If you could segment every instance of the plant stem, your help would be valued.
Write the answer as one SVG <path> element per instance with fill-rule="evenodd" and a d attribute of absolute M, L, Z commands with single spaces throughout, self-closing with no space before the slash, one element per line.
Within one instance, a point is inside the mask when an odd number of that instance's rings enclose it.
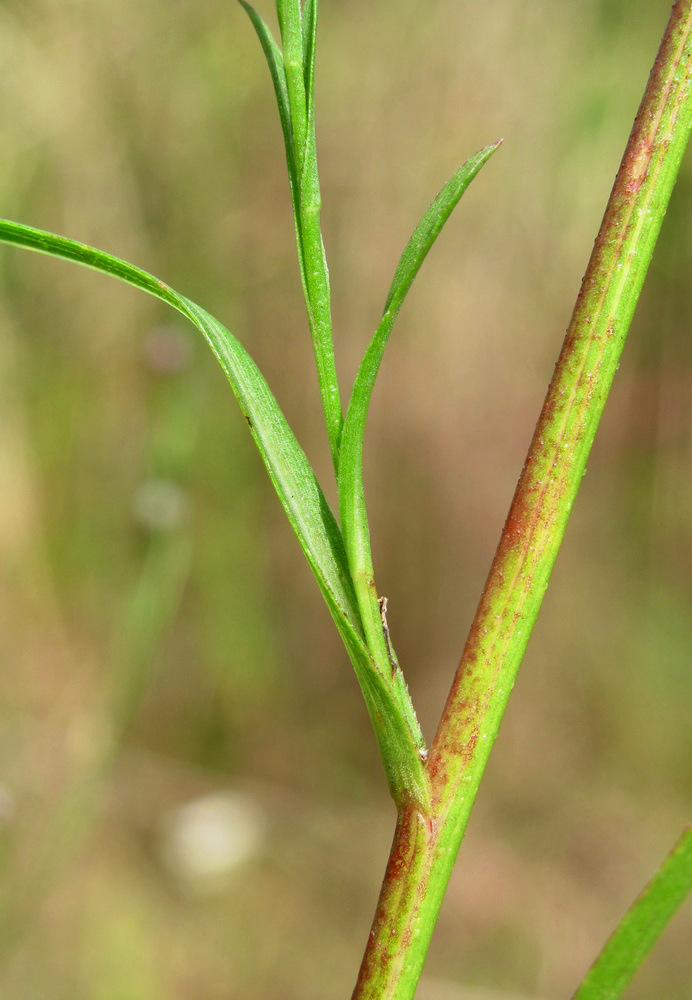
<path fill-rule="evenodd" d="M 313 77 L 314 69 L 314 37 L 310 42 L 312 48 L 310 65 L 307 74 L 304 62 L 304 40 L 300 0 L 279 0 L 277 7 L 283 45 L 283 57 L 293 136 L 293 152 L 295 159 L 295 196 L 296 232 L 304 293 L 317 369 L 319 386 L 334 469 L 337 475 L 343 417 L 334 356 L 329 273 L 322 237 L 320 216 L 322 204 L 317 163 Z M 316 9 L 312 10 L 311 19 L 316 18 Z"/>
<path fill-rule="evenodd" d="M 432 793 L 431 811 L 425 817 L 413 810 L 400 814 L 378 908 L 352 1000 L 412 1000 L 432 933 L 474 800 L 560 546 L 685 149 L 692 126 L 692 0 L 676 0 L 604 216 L 481 600 L 426 765 Z"/>

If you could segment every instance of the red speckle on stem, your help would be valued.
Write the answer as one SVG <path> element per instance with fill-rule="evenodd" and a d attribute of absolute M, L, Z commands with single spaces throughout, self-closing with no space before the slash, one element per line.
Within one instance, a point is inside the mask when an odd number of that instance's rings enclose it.
<path fill-rule="evenodd" d="M 655 144 L 648 138 L 644 137 L 638 145 L 626 159 L 624 165 L 626 179 L 625 190 L 630 193 L 636 194 L 646 177 L 650 164 Z"/>
<path fill-rule="evenodd" d="M 421 900 L 424 896 L 433 857 L 437 826 L 429 816 L 425 816 L 414 806 L 407 806 L 399 817 L 375 917 L 353 998 L 375 995 L 371 992 L 364 994 L 360 990 L 375 988 L 385 982 L 391 983 L 392 969 L 400 955 L 406 951 L 412 942 Z"/>

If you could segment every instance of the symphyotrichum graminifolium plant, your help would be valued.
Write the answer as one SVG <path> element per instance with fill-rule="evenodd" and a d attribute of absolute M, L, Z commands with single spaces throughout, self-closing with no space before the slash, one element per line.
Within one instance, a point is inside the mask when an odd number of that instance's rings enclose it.
<path fill-rule="evenodd" d="M 363 444 L 370 401 L 384 352 L 402 305 L 424 261 L 463 194 L 500 145 L 495 141 L 470 157 L 445 184 L 412 233 L 384 299 L 383 313 L 360 365 L 344 412 L 334 358 L 329 276 L 321 230 L 321 198 L 315 138 L 315 67 L 318 0 L 276 0 L 280 45 L 255 8 L 240 0 L 256 31 L 271 74 L 283 134 L 301 280 L 338 497 L 338 517 L 331 511 L 317 478 L 260 371 L 239 341 L 206 310 L 142 269 L 92 247 L 15 222 L 0 221 L 0 240 L 99 270 L 152 294 L 185 315 L 203 334 L 227 376 L 251 434 L 344 643 L 367 706 L 397 814 L 394 844 L 353 998 L 404 1000 L 413 997 L 459 845 L 561 542 L 691 130 L 692 0 L 676 1 L 623 159 L 480 603 L 433 745 L 426 746 L 386 622 L 386 601 L 377 590 L 363 482 Z M 618 929 L 576 994 L 579 1000 L 617 998 L 692 885 L 692 837 L 688 831 Z"/>

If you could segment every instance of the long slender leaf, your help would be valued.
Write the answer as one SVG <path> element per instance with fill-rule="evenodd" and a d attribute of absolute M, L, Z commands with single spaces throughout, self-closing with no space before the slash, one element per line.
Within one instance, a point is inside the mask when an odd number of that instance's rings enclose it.
<path fill-rule="evenodd" d="M 366 420 L 373 389 L 386 344 L 404 299 L 427 254 L 468 186 L 500 144 L 496 143 L 475 154 L 456 172 L 434 201 L 415 230 L 399 262 L 386 302 L 383 317 L 365 355 L 356 378 L 343 430 L 339 466 L 339 504 L 344 542 L 368 645 L 377 661 L 384 664 L 390 661 L 392 651 L 384 634 L 381 611 L 375 586 L 363 482 L 363 443 Z"/>
<path fill-rule="evenodd" d="M 685 832 L 652 879 L 619 924 L 574 996 L 572 1000 L 618 1000 L 673 916 L 692 890 L 692 826 Z"/>
<path fill-rule="evenodd" d="M 251 20 L 263 49 L 273 82 L 284 138 L 292 197 L 294 204 L 294 212 L 298 214 L 298 182 L 295 152 L 293 144 L 293 132 L 290 105 L 285 71 L 282 53 L 269 28 L 255 9 L 245 0 L 239 0 Z"/>
<path fill-rule="evenodd" d="M 318 0 L 305 0 L 302 17 L 304 79 L 306 95 L 306 108 L 309 120 L 314 106 L 314 77 L 318 7 Z"/>
<path fill-rule="evenodd" d="M 314 70 L 316 43 L 317 1 L 308 2 L 303 16 L 300 0 L 277 0 L 283 45 L 283 54 L 292 119 L 299 189 L 300 236 L 304 258 L 306 281 L 306 301 L 325 419 L 335 471 L 337 467 L 343 418 L 333 349 L 330 282 L 320 223 L 321 199 L 316 151 L 314 93 Z"/>
<path fill-rule="evenodd" d="M 300 185 L 295 154 L 291 113 L 283 55 L 270 30 L 256 10 L 245 0 L 238 0 L 246 11 L 255 29 L 263 49 L 273 82 L 283 132 L 290 187 L 300 273 L 305 299 L 308 309 L 310 329 L 315 325 L 309 300 L 308 280 L 306 272 L 300 211 Z"/>
<path fill-rule="evenodd" d="M 307 4 L 304 28 L 299 0 L 277 0 L 276 6 L 284 49 L 282 53 L 262 18 L 246 0 L 240 0 L 251 19 L 263 47 L 273 80 L 284 136 L 291 189 L 299 264 L 325 419 L 335 470 L 337 466 L 343 417 L 333 351 L 329 278 L 320 227 L 321 202 L 316 157 L 313 89 L 317 8 L 316 0 Z"/>
<path fill-rule="evenodd" d="M 129 283 L 168 303 L 192 321 L 206 339 L 226 375 L 290 523 L 294 529 L 352 661 L 371 716 L 393 796 L 398 803 L 411 797 L 422 804 L 426 801 L 427 785 L 415 740 L 391 690 L 369 655 L 364 639 L 340 530 L 307 460 L 260 371 L 240 343 L 215 317 L 156 277 L 123 260 L 79 242 L 7 220 L 0 220 L 0 241 L 75 262 Z"/>
<path fill-rule="evenodd" d="M 398 264 L 385 305 L 384 313 L 399 309 L 417 274 L 424 260 L 465 191 L 484 165 L 501 144 L 501 140 L 471 156 L 448 181 L 433 202 L 414 232 Z"/>
<path fill-rule="evenodd" d="M 336 371 L 332 333 L 331 298 L 329 274 L 321 229 L 321 197 L 316 152 L 314 108 L 310 112 L 307 150 L 300 179 L 300 220 L 302 244 L 305 266 L 307 290 L 306 300 L 323 407 L 335 472 L 337 471 L 343 422 L 340 394 Z"/>
<path fill-rule="evenodd" d="M 294 133 L 294 143 L 299 174 L 303 165 L 307 132 L 307 106 L 305 96 L 305 82 L 303 68 L 303 38 L 300 0 L 277 0 L 276 4 L 283 47 L 283 54 Z"/>
<path fill-rule="evenodd" d="M 0 240 L 51 255 L 68 259 L 111 275 L 138 287 L 167 302 L 189 318 L 205 337 L 225 372 L 281 501 L 321 587 L 331 595 L 340 612 L 358 632 L 359 620 L 339 529 L 305 456 L 292 433 L 266 382 L 249 355 L 235 337 L 219 322 L 202 308 L 150 274 L 120 259 L 78 242 L 13 222 L 0 219 Z"/>

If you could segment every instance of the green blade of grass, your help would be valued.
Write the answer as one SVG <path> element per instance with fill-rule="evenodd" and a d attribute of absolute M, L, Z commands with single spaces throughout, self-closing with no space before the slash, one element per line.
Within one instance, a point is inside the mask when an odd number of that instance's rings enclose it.
<path fill-rule="evenodd" d="M 396 270 L 384 308 L 384 315 L 393 314 L 395 318 L 423 262 L 463 194 L 485 164 L 502 143 L 501 139 L 470 157 L 455 173 L 445 185 L 435 199 L 417 227 L 403 253 Z"/>
<path fill-rule="evenodd" d="M 251 20 L 263 49 L 273 82 L 284 139 L 294 213 L 298 214 L 298 185 L 295 152 L 293 144 L 293 132 L 289 97 L 282 53 L 269 28 L 255 9 L 245 0 L 239 0 Z"/>
<path fill-rule="evenodd" d="M 147 272 L 125 261 L 81 243 L 10 221 L 0 220 L 0 240 L 53 256 L 65 258 L 110 275 L 142 289 L 171 305 L 189 318 L 205 337 L 226 375 L 291 524 L 323 590 L 330 594 L 340 612 L 356 630 L 360 629 L 358 614 L 338 526 L 324 497 L 306 457 L 297 442 L 267 384 L 254 362 L 236 338 L 217 320 L 199 306 Z"/>
<path fill-rule="evenodd" d="M 263 47 L 272 77 L 284 135 L 290 182 L 300 271 L 329 442 L 335 469 L 337 464 L 343 418 L 333 350 L 329 277 L 320 226 L 321 200 L 316 154 L 313 87 L 317 14 L 317 2 L 306 4 L 304 22 L 301 13 L 300 0 L 277 0 L 276 6 L 283 45 L 283 54 L 264 21 L 246 0 L 240 0 L 251 19 Z"/>
<path fill-rule="evenodd" d="M 293 138 L 298 176 L 300 233 L 305 269 L 305 296 L 327 430 L 335 471 L 337 470 L 343 419 L 334 355 L 332 328 L 330 282 L 321 229 L 321 198 L 316 149 L 314 91 L 314 71 L 316 47 L 317 0 L 307 3 L 304 18 L 299 0 L 277 0 L 283 45 L 283 54 L 293 127 Z"/>
<path fill-rule="evenodd" d="M 305 274 L 306 301 L 323 408 L 335 472 L 337 471 L 343 421 L 340 393 L 336 371 L 332 332 L 330 280 L 321 228 L 321 195 L 317 163 L 314 113 L 313 106 L 309 114 L 307 151 L 299 181 L 300 191 L 300 225 Z"/>
<path fill-rule="evenodd" d="M 271 75 L 278 107 L 284 140 L 296 236 L 296 240 L 301 281 L 308 310 L 310 329 L 314 327 L 314 320 L 309 302 L 309 295 L 303 246 L 302 228 L 300 218 L 300 189 L 293 138 L 293 128 L 283 55 L 270 30 L 256 10 L 245 0 L 239 0 L 250 18 L 262 46 Z"/>
<path fill-rule="evenodd" d="M 343 430 L 339 466 L 339 506 L 342 528 L 347 555 L 368 645 L 377 662 L 386 664 L 395 658 L 384 634 L 382 615 L 375 586 L 363 481 L 363 442 L 368 410 L 376 378 L 388 339 L 402 304 L 425 258 L 468 186 L 500 144 L 496 143 L 475 154 L 449 180 L 432 204 L 415 230 L 399 262 L 386 302 L 383 316 L 364 357 L 356 378 Z M 401 674 L 396 665 L 395 675 Z"/>
<path fill-rule="evenodd" d="M 81 264 L 131 284 L 164 301 L 186 316 L 203 334 L 226 375 L 281 502 L 315 576 L 353 664 L 373 725 L 392 793 L 397 802 L 410 797 L 422 803 L 427 801 L 427 784 L 417 746 L 386 677 L 376 667 L 366 648 L 340 530 L 306 457 L 257 366 L 236 338 L 213 316 L 162 281 L 134 265 L 90 246 L 7 220 L 0 220 L 0 241 Z"/>
<path fill-rule="evenodd" d="M 293 126 L 293 132 L 297 166 L 300 174 L 304 162 L 308 117 L 306 100 L 303 55 L 303 33 L 300 0 L 275 0 L 283 48 L 283 55 Z"/>
<path fill-rule="evenodd" d="M 314 77 L 318 0 L 305 0 L 302 17 L 304 79 L 306 98 L 306 108 L 309 116 L 314 104 Z"/>
<path fill-rule="evenodd" d="M 656 874 L 626 914 L 610 938 L 574 996 L 572 1000 L 618 1000 L 673 916 L 692 890 L 692 826 L 685 831 Z"/>

